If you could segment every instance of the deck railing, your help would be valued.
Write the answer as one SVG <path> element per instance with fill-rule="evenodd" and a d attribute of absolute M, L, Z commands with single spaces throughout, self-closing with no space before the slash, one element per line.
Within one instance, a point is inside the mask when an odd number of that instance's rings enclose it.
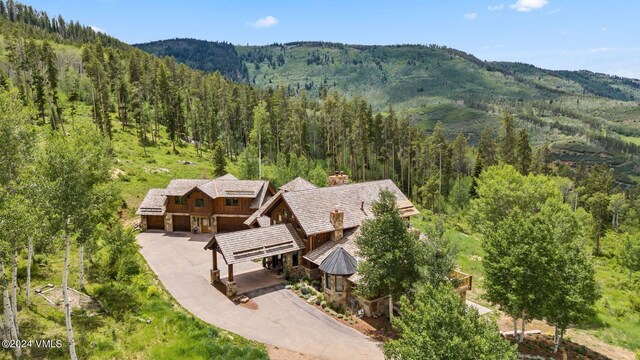
<path fill-rule="evenodd" d="M 472 289 L 472 275 L 461 272 L 462 271 L 453 270 L 449 276 L 455 288 L 458 292 L 468 291 Z"/>

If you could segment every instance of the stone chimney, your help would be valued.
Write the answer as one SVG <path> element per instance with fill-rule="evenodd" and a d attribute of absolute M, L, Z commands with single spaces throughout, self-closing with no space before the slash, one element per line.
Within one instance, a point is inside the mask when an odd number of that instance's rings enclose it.
<path fill-rule="evenodd" d="M 335 186 L 347 184 L 349 183 L 348 175 L 344 174 L 344 172 L 336 170 L 333 175 L 330 175 L 328 179 L 329 186 Z"/>
<path fill-rule="evenodd" d="M 330 221 L 334 228 L 335 229 L 331 237 L 333 241 L 338 241 L 342 239 L 343 235 L 344 219 L 344 212 L 336 207 L 335 209 L 330 212 Z"/>

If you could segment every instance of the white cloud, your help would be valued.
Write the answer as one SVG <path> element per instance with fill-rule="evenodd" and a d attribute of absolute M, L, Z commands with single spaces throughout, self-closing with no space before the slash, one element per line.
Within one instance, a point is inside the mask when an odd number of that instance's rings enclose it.
<path fill-rule="evenodd" d="M 90 28 L 96 32 L 105 33 L 105 31 L 101 28 L 96 26 L 90 25 Z"/>
<path fill-rule="evenodd" d="M 500 5 L 490 6 L 487 9 L 490 11 L 499 11 L 503 9 L 504 9 L 504 4 L 498 4 Z"/>
<path fill-rule="evenodd" d="M 530 11 L 539 9 L 543 7 L 548 4 L 548 0 L 518 0 L 517 2 L 509 6 L 513 9 L 519 12 L 528 12 Z"/>
<path fill-rule="evenodd" d="M 471 21 L 476 19 L 477 18 L 477 14 L 475 13 L 468 13 L 463 15 L 463 17 L 467 20 Z"/>
<path fill-rule="evenodd" d="M 256 28 L 264 28 L 274 26 L 278 24 L 279 20 L 276 18 L 272 16 L 265 16 L 267 17 L 257 19 L 255 22 L 251 23 L 251 27 L 252 26 Z"/>
<path fill-rule="evenodd" d="M 607 52 L 611 52 L 617 50 L 617 48 L 613 47 L 602 47 L 598 48 L 595 48 L 591 49 L 591 52 L 598 53 Z"/>

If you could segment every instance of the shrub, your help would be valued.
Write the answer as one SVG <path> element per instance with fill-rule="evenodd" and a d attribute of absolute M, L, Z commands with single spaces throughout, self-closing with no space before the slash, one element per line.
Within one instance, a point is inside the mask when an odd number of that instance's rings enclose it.
<path fill-rule="evenodd" d="M 315 303 L 317 305 L 321 305 L 321 300 L 318 298 L 316 298 Z"/>
<path fill-rule="evenodd" d="M 327 302 L 325 301 L 321 301 L 320 306 L 323 308 L 327 308 Z"/>
<path fill-rule="evenodd" d="M 311 293 L 310 289 L 306 286 L 301 288 L 301 292 L 302 294 L 307 295 Z"/>

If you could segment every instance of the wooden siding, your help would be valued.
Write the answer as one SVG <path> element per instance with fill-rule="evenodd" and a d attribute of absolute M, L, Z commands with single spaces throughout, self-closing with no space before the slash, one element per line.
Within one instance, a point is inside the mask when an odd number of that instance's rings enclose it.
<path fill-rule="evenodd" d="M 220 232 L 226 232 L 237 231 L 247 229 L 243 222 L 248 218 L 244 217 L 217 217 L 217 230 L 220 234 Z"/>
<path fill-rule="evenodd" d="M 212 199 L 207 195 L 198 190 L 196 190 L 188 194 L 188 212 L 194 215 L 198 214 L 205 215 L 210 215 L 212 210 Z M 205 202 L 203 207 L 195 207 L 196 199 L 201 199 Z"/>
<path fill-rule="evenodd" d="M 255 212 L 255 209 L 250 209 L 250 206 L 253 199 L 249 198 L 238 198 L 238 206 L 226 206 L 226 198 L 217 198 L 213 200 L 213 214 L 232 214 L 245 215 L 249 216 Z"/>

